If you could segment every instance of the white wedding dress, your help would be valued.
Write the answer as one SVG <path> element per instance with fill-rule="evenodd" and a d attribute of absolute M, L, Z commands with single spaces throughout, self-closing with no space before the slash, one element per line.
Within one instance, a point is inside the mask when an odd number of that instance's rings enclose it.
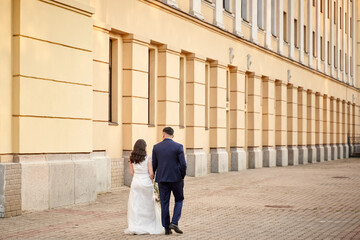
<path fill-rule="evenodd" d="M 161 223 L 161 211 L 160 206 L 156 203 L 154 195 L 154 186 L 149 176 L 148 167 L 148 163 L 150 157 L 146 156 L 145 160 L 139 164 L 133 164 L 134 170 L 134 175 L 132 180 L 130 192 L 128 202 L 128 211 L 127 213 L 128 227 L 125 231 L 126 234 L 161 234 L 165 231 Z"/>

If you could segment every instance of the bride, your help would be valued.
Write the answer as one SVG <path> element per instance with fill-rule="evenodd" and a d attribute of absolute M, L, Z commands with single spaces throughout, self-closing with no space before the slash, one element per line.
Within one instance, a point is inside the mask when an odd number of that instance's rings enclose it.
<path fill-rule="evenodd" d="M 130 171 L 133 176 L 128 202 L 128 211 L 127 213 L 128 227 L 125 231 L 126 234 L 163 234 L 163 228 L 161 222 L 161 211 L 159 206 L 156 202 L 154 196 L 153 178 L 154 176 L 151 158 L 146 155 L 146 143 L 142 138 L 136 141 L 130 157 Z"/>

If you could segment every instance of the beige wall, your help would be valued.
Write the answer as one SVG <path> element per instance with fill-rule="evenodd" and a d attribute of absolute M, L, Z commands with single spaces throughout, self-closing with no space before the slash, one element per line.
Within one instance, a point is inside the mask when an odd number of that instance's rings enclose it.
<path fill-rule="evenodd" d="M 92 93 L 92 27 L 91 13 L 88 6 L 81 10 L 67 9 L 55 2 L 45 2 L 34 0 L 15 0 L 13 4 L 14 21 L 13 30 L 14 63 L 13 74 L 13 87 L 12 91 L 13 99 L 14 153 L 92 152 L 92 129 L 91 121 L 93 112 L 92 105 L 93 98 Z"/>
<path fill-rule="evenodd" d="M 0 54 L 2 59 L 2 63 L 0 65 L 0 134 L 0 154 L 3 154 L 8 154 L 12 153 L 12 122 L 11 118 L 12 112 L 12 71 L 12 51 L 11 53 L 12 45 L 12 29 L 11 0 L 0 0 L 0 35 L 2 36 L 0 39 Z M 2 162 L 2 157 L 0 156 L 0 162 Z"/>
<path fill-rule="evenodd" d="M 226 111 L 230 108 L 230 145 L 234 147 L 309 144 L 321 142 L 321 117 L 315 114 L 316 109 L 315 92 L 360 106 L 360 96 L 358 90 L 297 62 L 289 59 L 276 53 L 278 43 L 272 38 L 272 51 L 263 48 L 264 33 L 259 33 L 259 46 L 233 35 L 233 16 L 225 12 L 223 20 L 227 32 L 213 26 L 214 5 L 202 2 L 203 15 L 206 22 L 200 21 L 184 13 L 167 6 L 159 1 L 135 0 L 131 1 L 103 0 L 84 0 L 72 1 L 73 6 L 54 1 L 20 0 L 11 1 L 1 0 L 1 12 L 2 36 L 8 36 L 0 39 L 1 53 L 8 56 L 0 68 L 1 99 L 0 124 L 0 153 L 34 153 L 106 151 L 111 158 L 121 158 L 124 150 L 131 150 L 137 138 L 145 138 L 148 143 L 148 150 L 161 139 L 161 129 L 167 125 L 175 127 L 175 140 L 185 144 L 186 148 L 202 148 L 208 154 L 210 148 L 227 147 L 227 128 Z M 117 84 L 116 90 L 117 104 L 114 111 L 118 124 L 108 124 L 109 91 L 108 78 L 110 38 L 116 41 L 114 80 Z M 148 47 L 156 50 L 154 93 L 154 126 L 148 126 Z M 185 124 L 185 128 L 180 127 L 180 56 L 185 57 Z M 209 129 L 206 129 L 205 76 L 205 65 L 210 63 L 209 80 Z M 227 68 L 230 72 L 231 83 L 230 107 L 225 101 Z M 179 8 L 187 13 L 190 9 L 190 1 L 178 0 Z M 244 22 L 241 27 L 246 40 L 250 38 L 250 26 Z M 245 72 L 250 75 L 249 89 L 245 90 Z M 13 44 L 14 68 L 11 72 L 11 48 Z M 229 60 L 229 48 L 234 48 L 234 60 Z M 277 80 L 280 84 L 276 94 L 275 83 L 263 79 Z M 355 130 L 359 131 L 360 121 L 355 117 Z M 275 115 L 279 118 L 277 122 L 279 131 L 275 133 Z M 306 90 L 311 90 L 313 97 L 307 98 Z M 244 102 L 247 93 L 250 101 L 246 106 Z M 308 121 L 307 110 L 308 106 L 312 114 Z M 320 129 L 315 140 L 315 126 Z M 289 83 L 297 88 L 287 89 Z M 287 128 L 287 119 L 293 119 Z M 308 14 L 304 7 L 304 20 Z M 245 116 L 250 119 L 246 127 Z M 316 18 L 312 17 L 314 30 Z M 288 10 L 284 0 L 284 11 Z M 299 12 L 294 9 L 296 19 Z M 289 49 L 285 46 L 285 57 Z M 266 130 L 268 134 L 262 134 L 261 130 Z M 276 100 L 280 105 L 275 108 Z M 298 101 L 301 94 L 302 102 Z M 245 144 L 245 134 L 248 138 Z"/>

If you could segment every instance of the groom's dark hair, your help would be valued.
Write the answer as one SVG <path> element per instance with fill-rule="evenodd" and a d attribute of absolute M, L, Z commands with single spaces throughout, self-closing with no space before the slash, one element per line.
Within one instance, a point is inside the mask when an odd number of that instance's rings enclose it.
<path fill-rule="evenodd" d="M 165 127 L 163 130 L 163 132 L 167 134 L 168 135 L 172 136 L 174 133 L 174 132 L 173 128 L 169 127 Z"/>

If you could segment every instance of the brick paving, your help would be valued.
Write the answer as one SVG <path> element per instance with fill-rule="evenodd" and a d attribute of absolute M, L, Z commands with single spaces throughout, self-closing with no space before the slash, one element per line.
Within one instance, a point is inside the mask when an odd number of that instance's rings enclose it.
<path fill-rule="evenodd" d="M 128 187 L 122 187 L 110 193 L 99 195 L 95 203 L 55 209 L 39 212 L 25 213 L 21 216 L 4 219 L 0 219 L 0 239 L 130 239 L 134 240 L 151 239 L 257 239 L 360 239 L 360 159 L 345 159 L 335 161 L 305 165 L 259 169 L 208 175 L 207 177 L 193 178 L 187 177 L 185 181 L 185 199 L 182 217 L 179 224 L 184 233 L 183 235 L 174 234 L 170 236 L 160 235 L 131 236 L 123 234 L 123 230 L 127 227 L 126 216 L 127 199 L 129 191 Z"/>

